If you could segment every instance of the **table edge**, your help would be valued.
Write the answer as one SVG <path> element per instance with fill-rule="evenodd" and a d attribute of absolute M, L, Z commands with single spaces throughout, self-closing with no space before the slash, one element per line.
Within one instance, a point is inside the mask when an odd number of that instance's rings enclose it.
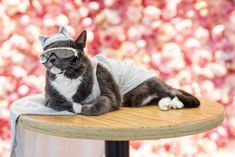
<path fill-rule="evenodd" d="M 224 113 L 221 109 L 221 113 L 209 118 L 198 121 L 192 122 L 181 123 L 180 125 L 176 125 L 172 127 L 167 126 L 159 127 L 155 128 L 155 127 L 150 128 L 146 127 L 146 128 L 128 130 L 124 128 L 113 129 L 109 128 L 89 128 L 81 127 L 75 126 L 77 127 L 69 126 L 63 127 L 60 125 L 54 124 L 53 129 L 47 130 L 48 126 L 51 126 L 47 123 L 35 123 L 35 121 L 31 122 L 30 120 L 23 120 L 19 117 L 17 125 L 23 128 L 41 133 L 50 135 L 57 136 L 72 138 L 84 139 L 103 140 L 116 140 L 120 141 L 127 140 L 148 140 L 168 138 L 183 136 L 195 134 L 210 130 L 218 126 L 223 122 L 224 118 Z"/>

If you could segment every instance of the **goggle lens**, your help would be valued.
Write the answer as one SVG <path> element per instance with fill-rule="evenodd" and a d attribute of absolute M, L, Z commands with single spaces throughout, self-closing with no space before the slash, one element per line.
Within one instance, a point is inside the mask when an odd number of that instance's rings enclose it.
<path fill-rule="evenodd" d="M 75 49 L 71 48 L 53 48 L 48 50 L 46 50 L 41 56 L 40 54 L 39 61 L 42 65 L 43 64 L 47 62 L 51 55 L 51 54 L 55 54 L 57 57 L 62 59 L 67 58 L 74 56 L 77 56 L 77 51 Z"/>

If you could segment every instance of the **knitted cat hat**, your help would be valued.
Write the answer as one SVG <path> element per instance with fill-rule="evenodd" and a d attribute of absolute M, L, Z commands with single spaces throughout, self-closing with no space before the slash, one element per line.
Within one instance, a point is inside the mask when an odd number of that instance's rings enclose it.
<path fill-rule="evenodd" d="M 40 41 L 43 48 L 44 50 L 44 48 L 52 43 L 59 41 L 72 40 L 72 39 L 69 34 L 65 27 L 61 26 L 60 27 L 59 31 L 56 34 L 49 36 L 40 35 L 39 38 Z"/>

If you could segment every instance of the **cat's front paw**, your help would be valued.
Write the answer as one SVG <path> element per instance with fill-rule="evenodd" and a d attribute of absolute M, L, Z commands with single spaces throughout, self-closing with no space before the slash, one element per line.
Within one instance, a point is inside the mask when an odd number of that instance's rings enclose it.
<path fill-rule="evenodd" d="M 74 113 L 81 113 L 82 111 L 82 105 L 79 103 L 73 103 L 73 107 L 72 105 Z"/>
<path fill-rule="evenodd" d="M 82 114 L 87 115 L 93 115 L 93 108 L 94 104 L 86 104 L 82 106 Z"/>

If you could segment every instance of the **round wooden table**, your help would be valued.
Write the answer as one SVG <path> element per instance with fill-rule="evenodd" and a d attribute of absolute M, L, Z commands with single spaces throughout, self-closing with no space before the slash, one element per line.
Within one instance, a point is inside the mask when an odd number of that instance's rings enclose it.
<path fill-rule="evenodd" d="M 27 115 L 22 115 L 19 117 L 17 125 L 29 130 L 52 135 L 72 138 L 85 139 L 105 140 L 105 151 L 106 157 L 129 157 L 129 140 L 150 140 L 182 136 L 194 134 L 206 131 L 216 127 L 222 123 L 224 118 L 224 110 L 221 105 L 203 98 L 199 98 L 201 102 L 201 106 L 199 108 L 162 111 L 156 106 L 148 106 L 140 108 L 129 108 L 123 107 L 119 110 L 99 116 L 85 116 L 81 115 L 69 116 L 49 116 Z"/>

